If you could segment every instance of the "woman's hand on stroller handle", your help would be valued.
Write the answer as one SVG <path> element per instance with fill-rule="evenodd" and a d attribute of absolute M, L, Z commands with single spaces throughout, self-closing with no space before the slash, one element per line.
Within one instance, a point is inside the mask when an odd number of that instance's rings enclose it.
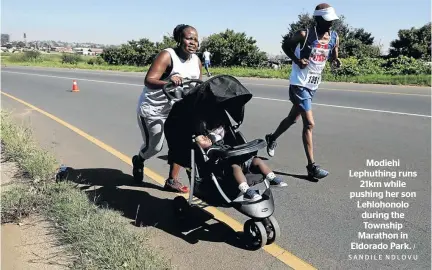
<path fill-rule="evenodd" d="M 162 89 L 164 93 L 167 97 L 170 102 L 173 98 L 174 99 L 182 98 L 178 96 L 179 94 L 175 92 L 182 91 L 180 90 L 175 91 L 177 90 L 175 89 L 179 86 L 183 87 L 192 83 L 196 83 L 200 84 L 204 82 L 203 81 L 198 79 L 195 79 L 183 78 L 177 75 L 173 75 L 170 79 L 170 82 L 169 82 L 164 85 Z"/>
<path fill-rule="evenodd" d="M 182 86 L 182 82 L 183 78 L 181 76 L 177 75 L 172 75 L 174 76 L 170 77 L 170 82 L 176 86 Z"/>

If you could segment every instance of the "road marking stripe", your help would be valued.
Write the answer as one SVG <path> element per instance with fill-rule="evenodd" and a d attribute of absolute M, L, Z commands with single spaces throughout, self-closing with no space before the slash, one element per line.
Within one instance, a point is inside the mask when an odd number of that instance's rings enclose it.
<path fill-rule="evenodd" d="M 33 76 L 46 77 L 56 78 L 63 79 L 78 80 L 82 81 L 86 81 L 102 83 L 116 84 L 121 85 L 138 86 L 143 87 L 143 85 L 141 84 L 136 84 L 124 83 L 108 81 L 96 80 L 80 78 L 72 77 L 57 76 L 40 74 L 36 74 L 20 72 L 4 71 L 2 69 L 2 73 L 11 73 L 27 75 Z"/>
<path fill-rule="evenodd" d="M 132 166 L 131 158 L 122 153 L 110 146 L 97 139 L 74 126 L 47 112 L 38 108 L 31 104 L 22 100 L 0 90 L 0 93 L 22 104 L 23 104 L 44 115 L 58 123 L 66 127 L 110 153 L 131 166 Z M 316 269 L 316 268 L 279 246 L 275 244 L 271 244 L 264 247 L 263 249 L 270 254 L 278 259 L 285 264 L 295 269 Z M 211 214 L 218 220 L 226 224 L 236 231 L 243 231 L 243 227 L 241 223 L 220 211 L 217 208 L 210 206 L 202 208 Z M 144 173 L 159 184 L 163 185 L 165 181 L 164 177 L 146 167 Z M 177 194 L 188 198 L 189 194 Z"/>
<path fill-rule="evenodd" d="M 75 79 L 83 81 L 98 82 L 103 83 L 107 83 L 123 85 L 138 86 L 143 87 L 143 84 L 135 84 L 115 82 L 110 81 L 106 81 L 87 79 L 71 77 L 57 76 L 52 75 L 36 74 L 3 70 L 2 72 L 11 73 L 22 74 L 34 76 L 49 77 L 67 79 L 71 79 L 71 80 Z M 375 94 L 401 95 L 414 96 L 420 96 L 431 97 L 431 95 L 412 93 L 390 92 L 375 91 L 359 90 L 340 89 L 320 88 L 319 90 L 331 91 L 350 92 L 368 93 Z M 266 86 L 275 87 L 288 88 L 290 85 L 284 85 L 264 84 L 254 83 L 242 82 L 242 84 L 247 85 Z M 136 76 L 128 76 L 131 77 L 138 77 Z"/>
<path fill-rule="evenodd" d="M 371 109 L 354 107 L 344 106 L 334 105 L 315 103 L 313 103 L 313 105 L 324 106 L 329 107 L 340 108 L 358 110 L 365 111 L 378 112 L 385 113 L 402 115 L 415 116 L 420 117 L 431 118 L 431 116 L 429 115 L 415 114 L 399 112 L 390 111 L 380 110 Z M 269 100 L 273 101 L 286 102 L 292 102 L 288 100 L 276 99 L 260 97 L 254 97 L 254 99 Z"/>
<path fill-rule="evenodd" d="M 319 91 L 323 90 L 328 91 L 350 92 L 357 92 L 364 93 L 379 94 L 398 95 L 418 96 L 424 96 L 431 97 L 431 95 L 412 93 L 392 92 L 375 91 L 361 90 L 340 89 L 329 88 L 321 87 L 323 88 L 319 88 Z M 267 86 L 275 87 L 288 88 L 289 88 L 289 85 L 281 85 L 267 84 L 263 84 L 242 82 L 242 84 L 247 85 Z"/>
<path fill-rule="evenodd" d="M 363 90 L 359 90 L 341 89 L 321 88 L 319 88 L 319 90 L 333 91 L 348 92 L 354 92 L 367 93 L 378 94 L 397 95 L 417 96 L 422 96 L 431 97 L 431 95 L 414 93 L 410 93 L 394 92 L 373 91 Z"/>
<path fill-rule="evenodd" d="M 9 67 L 19 69 L 25 71 L 31 70 L 32 71 L 43 71 L 62 72 L 76 74 L 84 74 L 107 75 L 112 75 L 125 77 L 136 78 L 142 78 L 144 74 L 145 75 L 147 71 L 127 71 L 105 70 L 90 69 L 72 68 L 53 68 L 33 66 L 11 66 Z"/>

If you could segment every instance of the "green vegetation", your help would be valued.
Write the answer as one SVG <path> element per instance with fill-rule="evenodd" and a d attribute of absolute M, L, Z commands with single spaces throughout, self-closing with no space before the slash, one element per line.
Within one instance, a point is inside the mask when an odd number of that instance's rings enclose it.
<path fill-rule="evenodd" d="M 396 57 L 402 55 L 413 57 L 417 59 L 424 59 L 429 62 L 431 58 L 431 33 L 432 23 L 430 22 L 419 28 L 402 29 L 398 31 L 398 39 L 392 41 L 390 45 L 391 46 L 389 55 L 392 57 Z"/>
<path fill-rule="evenodd" d="M 61 182 L 57 183 L 54 181 L 58 164 L 55 158 L 48 152 L 38 147 L 34 140 L 30 129 L 16 124 L 9 114 L 2 112 L 1 119 L 2 155 L 5 159 L 16 163 L 22 171 L 26 174 L 28 181 L 19 181 L 6 191 L 2 191 L 1 196 L 2 205 L 1 212 L 2 223 L 13 222 L 19 222 L 22 218 L 34 213 L 39 213 L 56 223 L 58 229 L 56 233 L 61 242 L 70 248 L 70 252 L 78 257 L 73 268 L 82 269 L 169 269 L 170 265 L 150 249 L 146 244 L 146 236 L 142 231 L 132 230 L 125 219 L 118 212 L 108 209 L 100 208 L 91 202 L 85 193 L 81 191 L 72 184 L 67 182 Z"/>
<path fill-rule="evenodd" d="M 420 60 L 403 56 L 387 59 L 379 58 L 364 58 L 360 60 L 353 57 L 342 59 L 342 66 L 339 70 L 332 72 L 328 65 L 323 76 L 323 81 L 366 83 L 402 85 L 414 85 L 431 86 L 431 66 Z M 62 57 L 62 55 L 41 55 L 37 58 L 32 58 L 23 54 L 14 54 L 11 56 L 3 56 L 3 64 L 10 65 L 32 66 L 87 69 L 100 70 L 107 70 L 131 72 L 146 72 L 150 66 L 140 66 L 110 65 L 104 62 L 102 58 L 98 57 Z M 292 67 L 288 65 L 284 65 L 281 69 L 274 69 L 262 67 L 211 67 L 212 75 L 227 74 L 239 77 L 273 78 L 284 79 L 288 79 Z M 202 73 L 206 74 L 204 68 Z"/>

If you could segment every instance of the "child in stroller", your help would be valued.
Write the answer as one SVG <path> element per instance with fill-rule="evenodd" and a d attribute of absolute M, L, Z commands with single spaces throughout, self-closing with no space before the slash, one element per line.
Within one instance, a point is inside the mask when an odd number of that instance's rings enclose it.
<path fill-rule="evenodd" d="M 256 156 L 246 158 L 248 160 L 240 159 L 230 159 L 229 164 L 222 163 L 222 166 L 229 166 L 229 171 L 234 177 L 238 184 L 238 187 L 245 200 L 252 202 L 262 199 L 262 197 L 257 190 L 252 189 L 248 184 L 245 175 L 247 173 L 260 173 L 269 182 L 271 186 L 281 187 L 285 187 L 288 185 L 273 173 L 270 168 L 265 164 L 263 160 Z M 200 134 L 196 137 L 196 141 L 201 148 L 210 153 L 213 145 L 224 146 L 225 126 L 224 128 L 223 120 L 226 115 L 222 115 L 223 111 L 216 110 L 208 116 L 206 120 L 201 121 L 199 129 Z"/>

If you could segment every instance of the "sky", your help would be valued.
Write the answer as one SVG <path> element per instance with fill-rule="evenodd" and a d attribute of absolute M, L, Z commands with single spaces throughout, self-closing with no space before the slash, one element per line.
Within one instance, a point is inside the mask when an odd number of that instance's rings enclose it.
<path fill-rule="evenodd" d="M 240 32 L 244 32 L 255 39 L 259 48 L 270 54 L 282 54 L 281 43 L 282 37 L 288 30 L 289 24 L 296 21 L 299 14 L 305 12 L 312 13 L 316 5 L 323 2 L 307 0 L 292 1 L 282 0 L 255 1 L 249 0 L 216 0 L 212 1 L 194 0 L 175 1 L 135 0 L 74 0 L 70 1 L 48 0 L 2 0 L 1 33 L 10 34 L 11 40 L 23 40 L 23 33 L 27 34 L 27 41 L 36 40 L 50 40 L 74 42 L 89 42 L 118 45 L 133 39 L 148 38 L 153 41 L 161 41 L 164 34 L 171 33 L 177 24 L 188 24 L 194 26 L 198 31 L 200 38 L 223 31 L 228 28 Z M 375 42 L 383 45 L 384 50 L 387 50 L 391 41 L 397 38 L 398 29 L 408 29 L 412 27 L 420 27 L 431 21 L 431 0 L 333 0 L 326 2 L 334 7 L 338 15 L 344 15 L 347 23 L 354 28 L 363 28 L 375 37 Z"/>

